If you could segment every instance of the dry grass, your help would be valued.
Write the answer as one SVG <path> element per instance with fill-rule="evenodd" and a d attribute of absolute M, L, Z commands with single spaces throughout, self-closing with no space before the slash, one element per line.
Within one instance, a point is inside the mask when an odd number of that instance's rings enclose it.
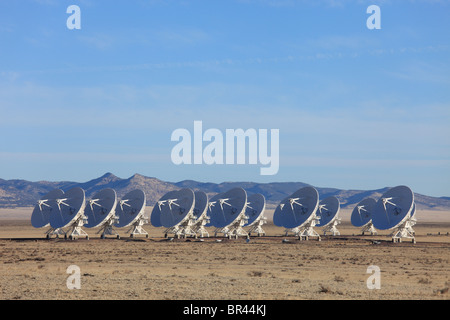
<path fill-rule="evenodd" d="M 390 243 L 386 232 L 376 236 L 351 236 L 356 229 L 345 223 L 339 226 L 342 236 L 337 238 L 323 237 L 322 241 L 299 241 L 293 236 L 285 237 L 283 229 L 271 225 L 265 226 L 268 237 L 254 237 L 248 244 L 244 239 L 216 241 L 212 238 L 199 242 L 181 240 L 163 241 L 162 230 L 148 226 L 143 227 L 150 233 L 150 238 L 132 242 L 122 233 L 122 239 L 100 239 L 95 230 L 87 230 L 91 237 L 89 241 L 82 239 L 71 241 L 43 239 L 43 230 L 32 228 L 28 221 L 2 220 L 0 224 L 0 270 L 0 299 L 199 299 L 435 299 L 449 299 L 450 268 L 449 264 L 450 236 L 445 235 L 450 229 L 450 224 L 424 223 L 416 225 L 417 243 L 404 242 L 399 244 Z M 70 290 L 66 288 L 67 267 L 74 264 L 81 268 L 81 290 Z M 369 275 L 366 268 L 371 265 L 378 265 L 381 270 L 381 290 L 369 290 L 366 285 Z M 381 243 L 377 245 L 371 243 L 375 239 Z M 289 244 L 283 243 L 282 239 L 289 239 Z"/>

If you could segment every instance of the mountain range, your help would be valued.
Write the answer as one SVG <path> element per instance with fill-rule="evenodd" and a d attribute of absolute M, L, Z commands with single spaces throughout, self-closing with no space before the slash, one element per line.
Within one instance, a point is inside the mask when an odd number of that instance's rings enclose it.
<path fill-rule="evenodd" d="M 107 173 L 100 177 L 83 183 L 67 181 L 53 182 L 46 181 L 32 182 L 24 180 L 6 180 L 0 179 L 0 208 L 6 208 L 34 206 L 37 200 L 53 189 L 58 188 L 66 191 L 74 187 L 80 187 L 84 189 L 88 198 L 104 188 L 113 188 L 120 198 L 128 192 L 135 189 L 141 189 L 145 192 L 148 206 L 153 206 L 159 198 L 169 191 L 185 188 L 204 191 L 210 197 L 217 193 L 223 192 L 235 187 L 243 187 L 249 194 L 260 193 L 265 196 L 268 205 L 276 205 L 282 200 L 300 188 L 309 185 L 301 182 L 274 182 L 270 183 L 238 182 L 208 183 L 186 180 L 178 182 L 166 182 L 153 177 L 147 177 L 139 174 L 135 174 L 127 179 L 120 178 L 111 173 Z M 315 187 L 319 193 L 320 199 L 333 195 L 340 200 L 342 208 L 352 208 L 363 199 L 367 197 L 379 198 L 390 187 L 374 190 L 345 190 L 334 188 Z M 450 211 L 450 197 L 432 197 L 415 193 L 415 200 L 417 208 L 423 210 L 443 210 Z"/>

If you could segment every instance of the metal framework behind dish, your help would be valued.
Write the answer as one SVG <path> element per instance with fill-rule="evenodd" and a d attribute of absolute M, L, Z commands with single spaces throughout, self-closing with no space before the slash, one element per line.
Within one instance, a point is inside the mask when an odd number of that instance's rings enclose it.
<path fill-rule="evenodd" d="M 196 236 L 195 235 L 196 238 L 200 235 L 201 238 L 205 237 L 209 237 L 209 234 L 205 227 L 210 221 L 210 217 L 206 214 L 205 215 L 198 219 L 194 221 L 192 227 Z M 207 207 L 206 209 L 206 213 L 208 211 Z"/>
<path fill-rule="evenodd" d="M 164 236 L 167 238 L 169 234 L 173 234 L 177 238 L 183 238 L 192 237 L 197 238 L 209 237 L 209 234 L 205 227 L 205 226 L 209 221 L 209 216 L 204 215 L 197 219 L 194 215 L 192 210 L 188 216 L 186 220 L 172 227 L 167 228 L 164 232 Z"/>
<path fill-rule="evenodd" d="M 393 232 L 389 235 L 392 237 L 392 241 L 395 243 L 396 242 L 402 242 L 402 238 L 411 239 L 412 243 L 416 243 L 415 236 L 415 232 L 413 228 L 413 226 L 417 223 L 417 219 L 414 217 L 416 208 L 415 207 L 415 203 L 413 203 L 413 211 L 408 218 L 406 218 L 404 222 L 395 228 Z"/>
<path fill-rule="evenodd" d="M 117 216 L 114 214 L 106 221 L 105 222 L 100 229 L 96 234 L 100 234 L 101 232 L 101 236 L 100 236 L 103 240 L 108 235 L 116 236 L 117 239 L 120 239 L 120 235 L 119 234 L 114 228 L 114 227 L 117 223 L 119 219 L 118 216 Z"/>
<path fill-rule="evenodd" d="M 85 239 L 89 239 L 89 235 L 82 229 L 83 225 L 87 222 L 87 220 L 86 216 L 82 215 L 76 220 L 75 221 L 71 226 L 72 230 L 69 235 L 69 239 L 74 239 L 75 237 L 84 236 L 87 238 Z"/>
<path fill-rule="evenodd" d="M 287 237 L 290 232 L 297 236 L 299 240 L 309 240 L 309 238 L 313 237 L 317 238 L 318 241 L 321 241 L 321 236 L 316 232 L 314 228 L 320 220 L 321 219 L 314 214 L 314 217 L 313 217 L 308 221 L 300 226 L 293 228 L 289 229 L 285 229 L 285 234 Z"/>
<path fill-rule="evenodd" d="M 147 238 L 149 237 L 148 233 L 143 227 L 143 225 L 148 223 L 148 218 L 144 216 L 144 210 L 143 208 L 142 213 L 138 219 L 134 222 L 126 232 L 127 233 L 129 233 L 131 238 L 134 238 L 134 236 L 139 235 L 143 235 Z"/>
<path fill-rule="evenodd" d="M 193 226 L 193 220 L 192 218 L 188 218 L 187 220 L 175 226 L 167 228 L 164 232 L 164 236 L 167 238 L 169 234 L 173 234 L 175 238 L 186 238 L 190 236 L 191 237 L 197 238 L 197 233 L 194 231 Z"/>
<path fill-rule="evenodd" d="M 188 216 L 187 219 L 180 223 L 174 226 L 170 227 L 167 228 L 164 232 L 164 236 L 167 238 L 169 234 L 173 234 L 175 238 L 183 238 L 192 237 L 197 238 L 197 233 L 194 228 L 195 224 L 195 220 L 191 212 Z"/>
<path fill-rule="evenodd" d="M 261 227 L 266 224 L 267 224 L 267 218 L 263 215 L 261 215 L 255 222 L 248 226 L 250 226 L 250 227 L 247 232 L 248 232 L 249 237 L 253 231 L 255 233 L 259 236 L 266 235 L 266 233 L 264 229 Z"/>
<path fill-rule="evenodd" d="M 376 200 L 372 198 L 365 198 L 359 202 L 354 208 L 352 212 L 351 219 L 352 224 L 357 227 L 361 227 L 361 235 L 364 235 L 367 231 L 371 235 L 377 235 L 377 231 L 373 225 L 371 216 L 375 205 L 376 204 Z"/>
<path fill-rule="evenodd" d="M 209 209 L 208 197 L 206 193 L 201 191 L 194 192 L 195 198 L 195 202 L 193 214 L 196 218 L 192 226 L 197 238 L 199 234 L 201 238 L 202 237 L 209 237 L 209 234 L 205 227 L 210 221 L 210 217 L 208 215 L 208 207 Z"/>
<path fill-rule="evenodd" d="M 230 238 L 228 239 L 235 238 L 237 239 L 240 236 L 244 237 L 249 238 L 249 236 L 248 232 L 244 230 L 243 226 L 247 223 L 248 219 L 248 218 L 245 214 L 245 207 L 240 214 L 238 218 L 228 225 L 222 228 L 216 228 L 215 232 L 214 232 L 216 237 L 218 233 L 223 233 L 224 236 Z"/>
<path fill-rule="evenodd" d="M 340 209 L 340 202 L 336 197 L 332 196 L 322 200 L 319 204 L 318 210 L 318 214 L 320 217 L 320 223 L 317 224 L 318 227 L 324 227 L 323 234 L 331 233 L 331 235 L 336 236 L 340 235 L 340 233 L 336 226 L 340 224 L 342 218 L 338 217 Z M 330 219 L 328 222 L 324 222 L 323 215 L 325 213 L 329 213 Z"/>
<path fill-rule="evenodd" d="M 267 223 L 267 219 L 264 215 L 265 207 L 265 197 L 261 194 L 254 194 L 249 196 L 246 208 L 246 214 L 249 219 L 248 224 L 244 226 L 249 227 L 248 232 L 249 237 L 253 231 L 259 236 L 265 235 L 266 233 L 262 226 Z M 257 217 L 252 221 L 251 221 L 253 215 Z"/>
<path fill-rule="evenodd" d="M 341 222 L 341 218 L 340 217 L 336 217 L 335 219 L 323 229 L 323 234 L 326 235 L 327 233 L 331 233 L 331 235 L 336 236 L 340 235 L 340 231 L 337 228 L 337 224 L 338 226 Z"/>
<path fill-rule="evenodd" d="M 377 235 L 378 233 L 374 226 L 372 222 L 370 222 L 366 224 L 366 225 L 362 227 L 361 231 L 361 235 L 365 235 L 366 231 L 368 233 L 370 233 L 370 235 Z"/>

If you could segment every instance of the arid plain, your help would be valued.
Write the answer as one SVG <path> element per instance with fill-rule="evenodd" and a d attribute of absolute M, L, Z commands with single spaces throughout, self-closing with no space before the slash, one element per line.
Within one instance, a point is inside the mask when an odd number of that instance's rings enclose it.
<path fill-rule="evenodd" d="M 0 299 L 133 299 L 182 299 L 213 300 L 250 299 L 254 300 L 291 299 L 449 299 L 450 273 L 450 213 L 441 211 L 418 211 L 417 217 L 419 221 L 415 227 L 417 244 L 406 241 L 394 244 L 390 240 L 389 231 L 380 231 L 377 236 L 360 236 L 360 230 L 349 223 L 350 210 L 341 210 L 342 223 L 338 227 L 342 236 L 325 236 L 320 240 L 299 241 L 294 236 L 284 236 L 284 230 L 270 223 L 264 226 L 267 233 L 265 237 L 252 237 L 248 243 L 245 239 L 229 240 L 224 238 L 184 239 L 170 241 L 162 236 L 164 229 L 145 225 L 149 238 L 142 237 L 131 239 L 120 228 L 121 239 L 100 239 L 96 229 L 84 229 L 90 234 L 90 241 L 82 238 L 73 241 L 58 239 L 45 240 L 44 229 L 34 229 L 30 223 L 31 208 L 0 209 Z M 80 268 L 81 289 L 69 290 L 66 283 L 69 276 L 67 269 L 72 264 Z M 371 274 L 366 271 L 370 265 L 379 266 L 381 289 L 368 289 L 367 281 Z M 152 209 L 147 207 L 147 215 Z M 315 229 L 322 234 L 321 228 Z"/>

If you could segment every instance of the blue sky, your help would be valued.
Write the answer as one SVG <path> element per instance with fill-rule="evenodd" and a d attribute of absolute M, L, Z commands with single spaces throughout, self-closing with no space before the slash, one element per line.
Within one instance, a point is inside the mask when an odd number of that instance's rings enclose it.
<path fill-rule="evenodd" d="M 302 181 L 316 186 L 352 189 L 371 189 L 406 184 L 416 192 L 437 196 L 450 196 L 450 1 L 279 0 L 175 1 L 141 0 L 115 1 L 75 0 L 0 0 L 0 178 L 7 179 L 88 181 L 110 171 L 123 179 L 137 173 L 170 181 L 189 179 L 214 182 L 231 181 Z M 173 165 L 170 155 L 175 143 L 169 139 L 176 128 L 192 130 L 194 120 L 202 120 L 204 129 L 280 129 L 280 168 L 276 176 L 260 176 L 260 165 Z M 382 30 L 368 30 L 366 8 L 372 4 L 380 5 Z M 68 30 L 66 7 L 77 4 L 81 10 L 81 30 Z"/>

